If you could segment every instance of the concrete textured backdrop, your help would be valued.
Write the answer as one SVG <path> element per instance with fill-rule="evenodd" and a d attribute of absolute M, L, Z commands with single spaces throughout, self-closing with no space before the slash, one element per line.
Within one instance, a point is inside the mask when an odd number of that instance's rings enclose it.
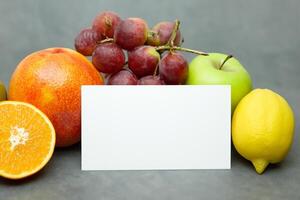
<path fill-rule="evenodd" d="M 35 0 L 0 0 L 0 79 L 8 84 L 10 76 L 16 66 L 25 56 L 34 51 L 49 47 L 60 46 L 73 48 L 73 40 L 77 33 L 84 27 L 90 26 L 92 19 L 101 10 L 113 10 L 119 13 L 122 17 L 137 16 L 145 18 L 152 27 L 157 21 L 180 19 L 182 23 L 181 29 L 185 39 L 184 46 L 209 52 L 222 52 L 234 54 L 247 69 L 252 77 L 255 87 L 269 88 L 280 93 L 289 101 L 295 112 L 296 119 L 299 119 L 300 99 L 299 87 L 300 83 L 300 0 L 288 0 L 284 1 L 276 0 L 253 1 L 239 0 L 197 0 L 179 1 L 165 0 L 161 1 L 131 0 L 118 1 L 96 0 L 83 1 L 79 0 L 53 0 L 49 1 Z M 57 150 L 52 160 L 40 173 L 26 180 L 15 182 L 0 179 L 0 199 L 10 200 L 19 199 L 105 199 L 109 200 L 118 199 L 179 199 L 285 199 L 300 199 L 300 162 L 299 125 L 296 120 L 296 135 L 293 146 L 289 155 L 282 164 L 270 166 L 262 176 L 257 175 L 250 164 L 234 152 L 232 156 L 232 170 L 146 171 L 80 172 L 80 144 L 64 150 Z M 194 55 L 187 55 L 190 60 Z"/>

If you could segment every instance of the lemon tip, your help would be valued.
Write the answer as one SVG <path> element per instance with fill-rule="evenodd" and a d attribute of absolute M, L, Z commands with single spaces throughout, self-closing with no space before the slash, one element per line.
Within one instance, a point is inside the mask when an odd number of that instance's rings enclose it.
<path fill-rule="evenodd" d="M 255 159 L 257 160 L 253 160 L 252 162 L 256 171 L 258 174 L 262 174 L 265 170 L 269 163 L 268 162 L 268 161 L 261 159 Z"/>

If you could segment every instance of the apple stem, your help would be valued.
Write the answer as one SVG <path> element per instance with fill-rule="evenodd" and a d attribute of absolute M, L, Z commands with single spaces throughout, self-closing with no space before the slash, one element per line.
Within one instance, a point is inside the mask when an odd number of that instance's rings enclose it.
<path fill-rule="evenodd" d="M 196 54 L 201 55 L 207 56 L 209 54 L 201 51 L 199 51 L 195 50 L 182 47 L 174 46 L 173 47 L 166 45 L 162 46 L 160 46 L 156 47 L 157 52 L 158 51 L 163 50 L 176 50 L 183 51 Z"/>
<path fill-rule="evenodd" d="M 228 55 L 224 60 L 221 65 L 220 64 L 219 70 L 221 70 L 223 66 L 229 59 L 233 57 L 233 55 Z"/>
<path fill-rule="evenodd" d="M 115 41 L 114 40 L 113 38 L 108 38 L 104 39 L 96 43 L 101 44 L 111 42 Z"/>

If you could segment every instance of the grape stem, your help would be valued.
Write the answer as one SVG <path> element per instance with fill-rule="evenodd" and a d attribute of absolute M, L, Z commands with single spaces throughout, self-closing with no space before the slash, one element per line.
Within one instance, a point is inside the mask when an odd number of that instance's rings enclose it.
<path fill-rule="evenodd" d="M 172 46 L 166 45 L 163 46 L 160 46 L 156 47 L 157 52 L 158 51 L 163 50 L 172 50 L 170 49 L 176 50 L 183 51 L 196 54 L 201 55 L 207 56 L 209 54 L 201 51 L 199 51 L 195 50 L 182 47 L 176 46 L 170 47 Z"/>
<path fill-rule="evenodd" d="M 158 63 L 156 67 L 155 68 L 155 69 L 153 73 L 153 76 L 156 76 L 157 75 L 158 67 L 159 69 L 159 64 Z"/>
<path fill-rule="evenodd" d="M 229 59 L 233 57 L 233 55 L 228 55 L 224 60 L 220 66 L 219 69 L 220 71 L 224 65 Z"/>
<path fill-rule="evenodd" d="M 112 38 L 106 38 L 106 39 L 99 41 L 98 44 L 109 43 L 107 42 L 112 42 L 115 40 Z"/>
<path fill-rule="evenodd" d="M 199 51 L 186 48 L 177 46 L 174 46 L 174 42 L 176 38 L 177 33 L 180 27 L 180 22 L 177 18 L 175 21 L 175 25 L 172 31 L 171 36 L 169 39 L 169 40 L 166 45 L 156 47 L 157 52 L 158 51 L 163 50 L 170 50 L 172 52 L 174 50 L 184 51 L 187 52 L 202 55 L 208 55 L 207 53 Z"/>
<path fill-rule="evenodd" d="M 172 29 L 171 37 L 170 37 L 168 42 L 167 45 L 173 47 L 174 45 L 174 41 L 175 39 L 180 26 L 180 22 L 177 18 L 175 21 L 175 25 L 173 31 Z"/>

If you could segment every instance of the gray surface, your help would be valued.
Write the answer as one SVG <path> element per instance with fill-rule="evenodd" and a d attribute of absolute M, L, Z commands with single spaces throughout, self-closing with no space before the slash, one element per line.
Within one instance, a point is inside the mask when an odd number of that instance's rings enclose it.
<path fill-rule="evenodd" d="M 182 31 L 185 37 L 185 46 L 210 52 L 214 51 L 232 53 L 241 61 L 251 74 L 256 87 L 265 87 L 270 88 L 282 94 L 289 101 L 295 112 L 296 119 L 299 119 L 300 101 L 299 87 L 300 83 L 300 11 L 300 1 L 294 0 L 283 1 L 279 0 L 249 1 L 233 0 L 221 1 L 203 0 L 173 1 L 125 0 L 127 1 L 95 0 L 84 1 L 78 0 L 53 0 L 49 1 L 27 0 L 0 0 L 0 79 L 7 83 L 14 68 L 23 57 L 33 51 L 53 46 L 59 46 L 72 47 L 74 37 L 79 30 L 88 25 L 98 11 L 106 9 L 111 9 L 120 13 L 123 17 L 138 16 L 145 18 L 151 26 L 156 22 L 163 20 L 172 20 L 177 17 L 182 21 Z M 0 179 L 0 199 L 6 200 L 21 199 L 25 200 L 40 199 L 105 199 L 109 200 L 118 199 L 168 199 L 172 200 L 211 199 L 300 199 L 300 167 L 299 124 L 297 124 L 294 144 L 290 153 L 282 164 L 269 167 L 263 175 L 257 175 L 250 163 L 233 153 L 231 170 L 159 171 L 85 172 L 80 171 L 80 145 L 56 151 L 52 160 L 39 174 L 25 180 L 16 182 Z"/>

